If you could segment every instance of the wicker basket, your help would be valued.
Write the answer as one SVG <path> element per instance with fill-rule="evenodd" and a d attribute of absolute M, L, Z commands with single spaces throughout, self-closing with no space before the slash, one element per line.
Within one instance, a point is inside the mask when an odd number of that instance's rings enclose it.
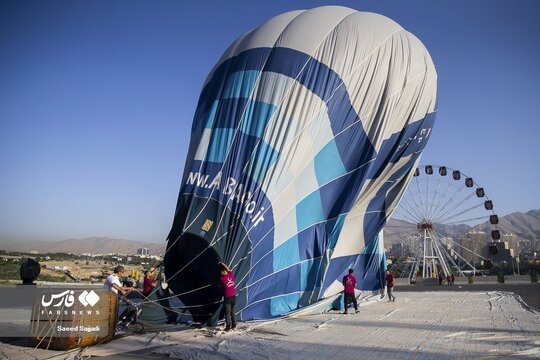
<path fill-rule="evenodd" d="M 53 308 L 43 306 L 41 296 L 36 301 L 33 308 L 31 328 L 34 342 L 34 346 L 47 349 L 58 350 L 66 350 L 78 347 L 84 347 L 109 342 L 113 337 L 115 332 L 117 320 L 117 298 L 114 292 L 98 290 L 93 292 L 99 294 L 99 301 L 93 306 L 85 306 L 78 300 L 84 290 L 73 290 L 73 305 L 68 308 L 64 307 Z M 64 332 L 59 332 L 59 326 Z M 99 327 L 99 334 L 95 329 Z"/>

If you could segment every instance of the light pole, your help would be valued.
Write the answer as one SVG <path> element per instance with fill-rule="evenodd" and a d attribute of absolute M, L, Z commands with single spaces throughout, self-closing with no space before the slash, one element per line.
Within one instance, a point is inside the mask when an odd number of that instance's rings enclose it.
<path fill-rule="evenodd" d="M 517 241 L 517 254 L 516 258 L 517 264 L 517 272 L 519 276 L 520 274 L 520 270 L 519 265 L 520 259 L 519 254 L 520 256 L 519 242 L 519 238 Z"/>

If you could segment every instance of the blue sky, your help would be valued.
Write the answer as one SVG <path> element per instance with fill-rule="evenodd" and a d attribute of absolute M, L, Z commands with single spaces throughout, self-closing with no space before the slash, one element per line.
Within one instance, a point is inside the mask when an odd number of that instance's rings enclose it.
<path fill-rule="evenodd" d="M 430 52 L 437 69 L 439 109 L 432 137 L 424 152 L 422 163 L 446 165 L 473 177 L 493 200 L 498 215 L 540 208 L 539 169 L 537 137 L 540 132 L 538 109 L 540 99 L 540 1 L 501 1 L 269 1 L 252 1 L 0 1 L 0 243 L 21 240 L 59 240 L 92 236 L 104 236 L 149 241 L 164 241 L 171 226 L 189 139 L 191 123 L 201 88 L 207 74 L 229 44 L 242 34 L 281 12 L 327 5 L 342 5 L 387 16 L 421 39 Z"/>

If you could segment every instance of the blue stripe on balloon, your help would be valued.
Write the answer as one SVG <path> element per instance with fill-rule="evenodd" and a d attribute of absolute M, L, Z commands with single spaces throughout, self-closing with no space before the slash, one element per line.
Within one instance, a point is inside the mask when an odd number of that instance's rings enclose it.
<path fill-rule="evenodd" d="M 332 140 L 321 149 L 314 159 L 315 174 L 319 185 L 322 185 L 346 173 L 346 169 L 341 161 L 336 143 Z"/>
<path fill-rule="evenodd" d="M 250 70 L 246 71 L 241 71 L 231 74 L 227 79 L 227 80 L 223 96 L 224 99 L 231 98 L 250 98 L 252 94 L 253 89 L 259 77 L 260 72 L 256 70 Z"/>
<path fill-rule="evenodd" d="M 279 156 L 279 153 L 273 149 L 273 148 L 263 141 L 261 141 L 258 145 L 256 150 L 254 154 L 249 161 L 249 162 L 244 173 L 248 175 L 255 181 L 259 184 L 261 184 L 266 174 L 268 169 L 275 163 Z"/>
<path fill-rule="evenodd" d="M 346 214 L 342 214 L 333 218 L 326 223 L 326 231 L 328 239 L 327 249 L 334 250 L 342 228 L 346 218 Z"/>
<path fill-rule="evenodd" d="M 218 108 L 219 102 L 220 101 L 216 100 L 212 103 L 212 105 L 208 113 L 206 123 L 206 128 L 211 128 L 213 127 Z"/>
<path fill-rule="evenodd" d="M 274 317 L 283 315 L 297 309 L 299 304 L 300 298 L 300 293 L 289 294 L 281 295 L 271 298 L 269 303 L 271 315 Z"/>
<path fill-rule="evenodd" d="M 320 286 L 321 280 L 323 275 L 321 271 L 321 264 L 322 258 L 321 257 L 313 259 L 306 261 L 301 263 L 301 276 L 300 291 L 312 291 L 316 288 Z"/>
<path fill-rule="evenodd" d="M 243 119 L 240 125 L 240 131 L 246 134 L 261 138 L 268 122 L 276 110 L 276 106 L 271 104 L 250 100 L 246 108 L 242 117 Z"/>
<path fill-rule="evenodd" d="M 300 259 L 298 241 L 298 237 L 294 236 L 286 241 L 282 244 L 275 248 L 273 252 L 273 271 L 276 272 L 298 263 L 299 263 Z"/>
<path fill-rule="evenodd" d="M 301 260 L 307 260 L 322 257 L 325 251 L 327 244 L 326 222 L 322 222 L 312 226 L 311 226 L 299 232 L 297 236 L 298 238 L 298 245 L 300 250 L 299 252 Z"/>
<path fill-rule="evenodd" d="M 258 48 L 248 50 L 234 57 L 228 59 L 217 68 L 208 84 L 204 88 L 200 99 L 212 99 L 220 98 L 223 78 L 232 73 L 249 70 L 275 72 L 294 79 L 325 101 L 328 108 L 328 113 L 333 133 L 337 134 L 352 125 L 348 130 L 341 134 L 336 141 L 336 145 L 339 150 L 339 154 L 346 169 L 351 170 L 370 159 L 374 153 L 373 147 L 359 122 L 359 117 L 351 103 L 349 95 L 340 76 L 326 65 L 306 54 L 292 49 L 284 48 Z M 358 148 L 363 148 L 362 153 L 350 154 L 350 144 L 358 144 Z"/>
<path fill-rule="evenodd" d="M 223 162 L 228 151 L 233 141 L 235 130 L 228 128 L 214 128 L 212 131 L 211 138 L 206 158 L 210 162 Z"/>
<path fill-rule="evenodd" d="M 323 209 L 320 196 L 318 191 L 314 191 L 309 195 L 299 202 L 296 207 L 296 216 L 297 228 L 301 230 L 305 229 L 321 221 L 325 220 Z"/>

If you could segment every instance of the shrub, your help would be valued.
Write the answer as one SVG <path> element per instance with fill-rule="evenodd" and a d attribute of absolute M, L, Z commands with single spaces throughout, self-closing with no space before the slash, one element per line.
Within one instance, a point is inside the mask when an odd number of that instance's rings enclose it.
<path fill-rule="evenodd" d="M 530 271 L 529 269 L 529 273 L 531 280 L 532 283 L 536 283 L 538 282 L 538 278 L 537 271 L 535 269 L 531 269 Z"/>

